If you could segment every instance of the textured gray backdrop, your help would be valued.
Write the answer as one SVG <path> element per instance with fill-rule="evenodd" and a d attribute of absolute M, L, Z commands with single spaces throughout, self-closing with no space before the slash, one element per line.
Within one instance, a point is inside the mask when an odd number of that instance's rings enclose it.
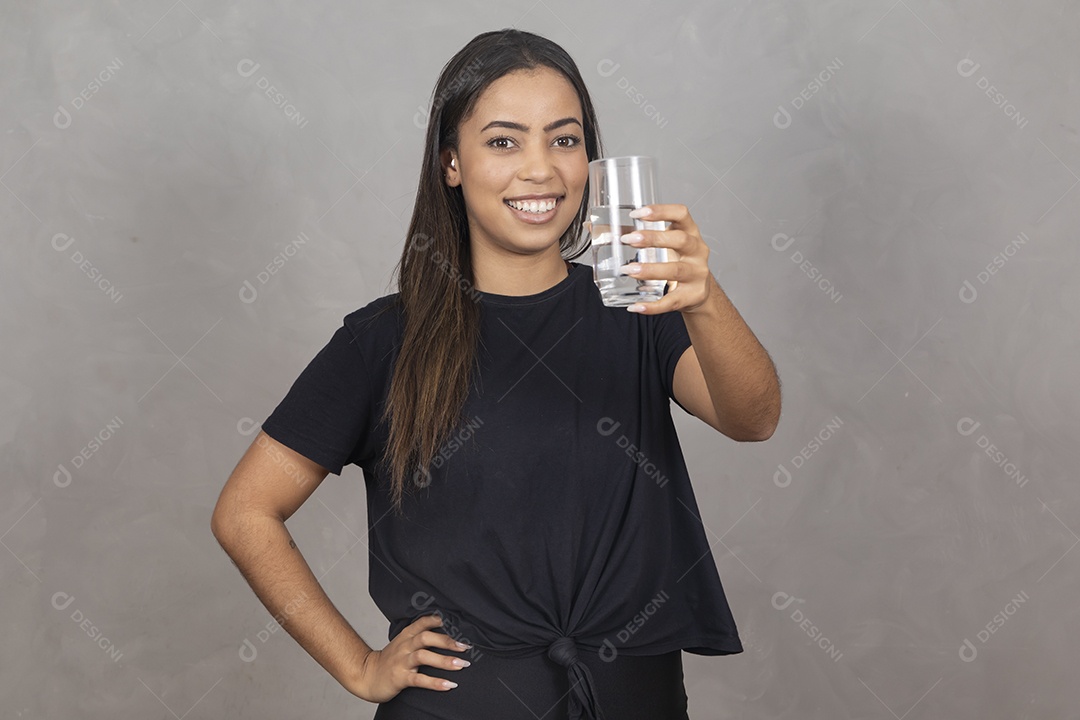
<path fill-rule="evenodd" d="M 139 3 L 23 3 L 1 9 L 0 201 L 4 217 L 0 444 L 5 478 L 0 530 L 4 625 L 0 713 L 5 718 L 369 718 L 376 707 L 350 696 L 274 623 L 210 534 L 209 516 L 220 488 L 261 422 L 348 312 L 394 290 L 389 273 L 401 250 L 421 159 L 425 111 L 440 67 L 476 33 L 513 26 L 551 37 L 575 57 L 597 105 L 608 154 L 651 154 L 661 159 L 662 200 L 687 204 L 711 247 L 711 269 L 778 364 L 785 407 L 777 434 L 761 445 L 735 443 L 673 406 L 708 533 L 747 652 L 729 657 L 686 656 L 686 681 L 693 718 L 1077 718 L 1079 515 L 1076 464 L 1079 285 L 1075 236 L 1080 195 L 1080 23 L 1076 4 L 1054 0 L 985 4 L 915 0 L 586 4 L 551 0 L 499 3 L 303 3 L 151 0 Z M 385 645 L 387 624 L 368 596 L 362 473 L 354 466 L 326 482 L 288 524 L 331 597 L 369 643 Z"/>

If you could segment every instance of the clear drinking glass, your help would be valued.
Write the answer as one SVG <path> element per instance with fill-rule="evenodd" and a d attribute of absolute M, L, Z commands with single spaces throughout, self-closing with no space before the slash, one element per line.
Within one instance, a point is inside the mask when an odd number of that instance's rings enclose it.
<path fill-rule="evenodd" d="M 621 272 L 622 267 L 634 261 L 646 263 L 668 262 L 668 248 L 638 248 L 620 243 L 620 237 L 636 230 L 668 230 L 671 222 L 642 220 L 629 217 L 630 212 L 645 205 L 658 204 L 657 177 L 657 160 L 646 156 L 623 156 L 598 159 L 589 163 L 589 177 L 590 193 L 588 217 L 586 223 L 590 233 L 593 261 L 594 281 L 600 290 L 603 304 L 610 307 L 626 306 L 638 302 L 652 302 L 664 296 L 667 280 L 638 280 Z"/>

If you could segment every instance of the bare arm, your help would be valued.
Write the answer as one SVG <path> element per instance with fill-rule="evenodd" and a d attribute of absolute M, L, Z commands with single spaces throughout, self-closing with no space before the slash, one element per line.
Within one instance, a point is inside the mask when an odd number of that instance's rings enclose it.
<path fill-rule="evenodd" d="M 692 312 L 682 314 L 692 343 L 677 362 L 673 384 L 673 393 L 682 405 L 708 424 L 736 441 L 763 441 L 771 437 L 778 423 L 781 410 L 780 382 L 770 357 L 710 273 L 706 279 L 711 291 L 705 303 Z"/>
<path fill-rule="evenodd" d="M 285 522 L 325 478 L 328 470 L 302 456 L 260 431 L 226 483 L 218 500 L 211 521 L 213 534 L 275 620 L 328 672 L 347 689 L 356 694 L 364 661 L 372 649 L 354 630 L 328 598 L 285 526 Z"/>

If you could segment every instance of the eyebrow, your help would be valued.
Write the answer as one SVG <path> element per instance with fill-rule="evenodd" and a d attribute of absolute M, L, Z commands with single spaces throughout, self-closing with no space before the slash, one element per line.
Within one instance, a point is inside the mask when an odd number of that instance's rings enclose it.
<path fill-rule="evenodd" d="M 510 121 L 496 120 L 487 124 L 481 131 L 482 132 L 494 127 L 503 127 L 528 133 L 530 130 L 529 126 Z M 574 123 L 575 124 L 582 125 L 576 118 L 570 117 L 566 117 L 555 121 L 547 125 L 543 128 L 544 132 L 548 132 L 568 124 Z"/>

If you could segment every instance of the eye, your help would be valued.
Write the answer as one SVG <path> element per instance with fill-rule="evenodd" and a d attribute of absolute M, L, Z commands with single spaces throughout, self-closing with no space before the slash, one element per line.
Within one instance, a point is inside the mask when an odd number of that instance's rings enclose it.
<path fill-rule="evenodd" d="M 563 140 L 569 140 L 573 143 L 560 145 L 563 148 L 574 148 L 581 144 L 581 138 L 575 135 L 571 134 L 562 136 L 556 139 L 557 143 Z M 503 141 L 512 142 L 514 141 L 506 136 L 497 136 L 488 141 L 486 145 L 498 150 L 506 150 L 510 148 L 496 144 Z"/>

